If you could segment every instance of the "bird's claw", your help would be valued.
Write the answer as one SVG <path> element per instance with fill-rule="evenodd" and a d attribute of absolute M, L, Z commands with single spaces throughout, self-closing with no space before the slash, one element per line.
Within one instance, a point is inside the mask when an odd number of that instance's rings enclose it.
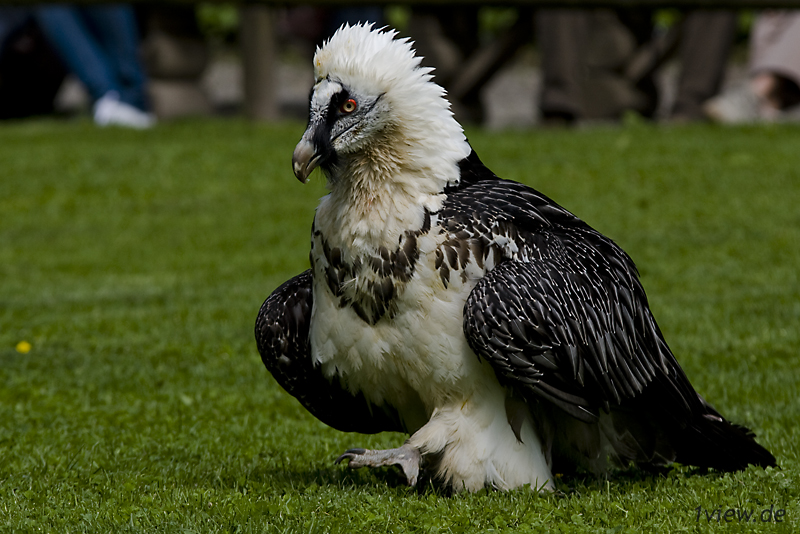
<path fill-rule="evenodd" d="M 348 459 L 350 464 L 357 459 L 361 455 L 365 454 L 367 451 L 367 449 L 361 448 L 353 448 L 347 450 L 336 459 L 334 463 L 337 464 L 341 463 L 343 460 Z M 354 468 L 361 467 L 361 465 L 353 465 L 350 467 Z"/>
<path fill-rule="evenodd" d="M 409 485 L 413 487 L 417 482 L 419 474 L 421 457 L 419 450 L 406 444 L 398 448 L 383 450 L 373 450 L 361 448 L 355 448 L 347 450 L 334 461 L 338 464 L 347 459 L 349 468 L 354 469 L 362 467 L 375 467 L 397 465 L 401 467 Z"/>

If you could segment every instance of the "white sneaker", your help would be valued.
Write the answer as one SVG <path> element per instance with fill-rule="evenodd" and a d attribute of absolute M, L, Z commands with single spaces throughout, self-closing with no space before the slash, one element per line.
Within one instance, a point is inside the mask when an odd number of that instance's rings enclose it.
<path fill-rule="evenodd" d="M 120 100 L 118 94 L 114 91 L 110 91 L 97 100 L 94 106 L 94 122 L 100 126 L 110 126 L 114 125 L 139 129 L 146 129 L 151 127 L 157 122 L 154 116 Z"/>
<path fill-rule="evenodd" d="M 716 122 L 727 124 L 733 124 L 752 123 L 760 120 L 760 100 L 750 89 L 749 85 L 742 85 L 725 92 L 710 99 L 703 104 L 703 110 L 708 118 Z"/>
<path fill-rule="evenodd" d="M 713 121 L 725 124 L 744 124 L 760 122 L 775 122 L 781 120 L 781 111 L 768 105 L 753 92 L 748 83 L 734 88 L 710 99 L 703 104 L 703 110 L 707 117 Z"/>

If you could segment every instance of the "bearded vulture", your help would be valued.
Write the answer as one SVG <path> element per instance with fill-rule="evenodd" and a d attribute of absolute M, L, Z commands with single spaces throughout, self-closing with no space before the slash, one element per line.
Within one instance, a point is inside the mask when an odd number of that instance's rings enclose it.
<path fill-rule="evenodd" d="M 553 489 L 554 473 L 603 472 L 611 465 L 656 466 L 674 462 L 728 471 L 744 469 L 748 465 L 775 466 L 775 457 L 754 441 L 752 431 L 727 421 L 694 390 L 667 345 L 651 313 L 633 261 L 615 243 L 535 189 L 499 178 L 482 163 L 451 113 L 444 90 L 434 82 L 407 39 L 396 39 L 396 32 L 365 25 L 344 26 L 316 51 L 308 126 L 293 154 L 293 172 L 303 184 L 317 166 L 323 170 L 330 193 L 319 202 L 312 227 L 310 269 L 281 285 L 262 305 L 254 331 L 262 361 L 278 382 L 317 418 L 338 430 L 363 433 L 398 431 L 411 435 L 400 448 L 386 450 L 350 449 L 337 459 L 352 467 L 398 465 L 413 486 L 423 466 L 433 478 L 456 490 L 476 491 L 484 487 Z"/>

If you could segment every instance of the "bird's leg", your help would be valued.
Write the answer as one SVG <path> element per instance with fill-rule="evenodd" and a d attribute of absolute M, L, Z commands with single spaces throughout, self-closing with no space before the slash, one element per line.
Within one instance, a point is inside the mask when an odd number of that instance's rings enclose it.
<path fill-rule="evenodd" d="M 349 468 L 356 469 L 362 467 L 374 467 L 394 465 L 399 465 L 402 469 L 409 485 L 413 487 L 417 483 L 420 467 L 421 455 L 418 449 L 406 443 L 398 448 L 383 450 L 372 450 L 360 448 L 349 449 L 336 459 L 335 462 L 337 464 L 346 459 L 349 460 Z"/>

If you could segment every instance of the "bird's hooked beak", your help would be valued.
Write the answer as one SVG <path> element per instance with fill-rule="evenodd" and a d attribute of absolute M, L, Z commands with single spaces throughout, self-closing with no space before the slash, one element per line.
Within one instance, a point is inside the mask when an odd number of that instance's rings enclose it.
<path fill-rule="evenodd" d="M 301 183 L 306 183 L 311 172 L 318 167 L 322 159 L 322 154 L 317 152 L 311 139 L 310 132 L 312 128 L 309 128 L 298 143 L 293 153 L 292 162 L 294 174 Z"/>
<path fill-rule="evenodd" d="M 323 79 L 314 86 L 310 99 L 309 123 L 293 154 L 293 172 L 302 183 L 306 183 L 313 170 L 320 166 L 327 170 L 336 163 L 338 155 L 333 145 L 337 140 L 341 140 L 342 136 L 352 132 L 353 128 L 360 124 L 362 111 L 357 111 L 358 105 L 355 99 L 360 97 L 347 93 L 340 82 Z M 381 97 L 366 101 L 364 109 L 368 112 Z M 339 109 L 345 102 L 352 107 L 347 109 Z"/>

